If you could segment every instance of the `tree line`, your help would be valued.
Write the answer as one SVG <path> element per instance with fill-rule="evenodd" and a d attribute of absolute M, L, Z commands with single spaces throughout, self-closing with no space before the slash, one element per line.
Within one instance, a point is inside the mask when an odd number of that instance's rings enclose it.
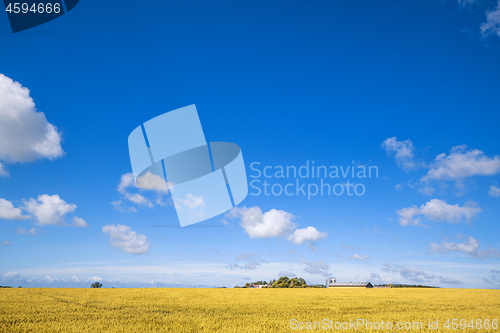
<path fill-rule="evenodd" d="M 284 276 L 276 280 L 274 279 L 269 281 L 269 283 L 266 281 L 261 281 L 246 283 L 244 288 L 250 288 L 251 285 L 260 285 L 264 288 L 325 288 L 325 285 L 307 285 L 306 281 L 302 278 L 298 277 L 289 278 Z M 235 288 L 242 288 L 240 287 L 235 285 Z"/>

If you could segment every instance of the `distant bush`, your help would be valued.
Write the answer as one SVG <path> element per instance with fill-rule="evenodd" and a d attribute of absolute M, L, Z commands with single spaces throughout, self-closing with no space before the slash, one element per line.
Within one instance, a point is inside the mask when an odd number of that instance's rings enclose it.
<path fill-rule="evenodd" d="M 91 284 L 91 288 L 101 288 L 102 286 L 102 284 L 98 282 L 94 282 L 96 283 Z"/>

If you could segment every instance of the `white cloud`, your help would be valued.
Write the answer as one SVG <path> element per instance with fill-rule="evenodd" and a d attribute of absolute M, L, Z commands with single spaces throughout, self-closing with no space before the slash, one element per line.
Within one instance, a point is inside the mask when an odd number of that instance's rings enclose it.
<path fill-rule="evenodd" d="M 496 174 L 500 172 L 500 156 L 488 157 L 481 151 L 477 149 L 467 149 L 466 145 L 453 147 L 449 155 L 445 153 L 438 155 L 430 165 L 430 169 L 427 174 L 420 180 L 426 185 L 421 191 L 427 194 L 431 194 L 434 190 L 430 184 L 434 181 L 443 181 L 450 180 L 461 181 L 466 178 L 478 175 L 488 176 Z"/>
<path fill-rule="evenodd" d="M 315 242 L 328 236 L 326 232 L 320 232 L 315 228 L 311 226 L 306 227 L 308 228 L 298 229 L 297 229 L 291 234 L 287 237 L 287 240 L 291 241 L 296 245 L 300 245 L 304 243 L 305 242 Z"/>
<path fill-rule="evenodd" d="M 240 224 L 248 235 L 253 238 L 285 237 L 292 233 L 298 224 L 292 222 L 295 217 L 293 214 L 280 210 L 272 209 L 264 214 L 258 206 L 248 208 L 245 207 L 241 208 L 235 207 L 229 212 L 229 216 L 242 218 Z"/>
<path fill-rule="evenodd" d="M 190 193 L 186 194 L 186 198 L 182 200 L 183 199 L 176 198 L 175 201 L 176 208 L 180 209 L 185 208 L 190 209 L 190 210 L 199 208 L 205 206 L 204 197 L 200 195 L 201 196 L 196 196 Z"/>
<path fill-rule="evenodd" d="M 260 258 L 252 252 L 250 253 L 245 253 L 245 252 L 235 257 L 237 260 L 244 261 L 248 261 L 244 264 L 238 264 L 236 263 L 227 265 L 226 268 L 228 268 L 232 270 L 237 269 L 254 270 L 262 263 L 269 263 L 265 260 Z"/>
<path fill-rule="evenodd" d="M 428 220 L 446 222 L 455 224 L 463 221 L 468 222 L 483 210 L 475 203 L 471 201 L 466 202 L 464 206 L 459 206 L 458 204 L 452 205 L 448 204 L 443 200 L 433 199 L 428 202 L 420 206 L 420 208 L 412 206 L 396 211 L 399 216 L 398 220 L 401 226 L 405 226 L 412 225 L 417 226 L 421 226 L 420 217 L 414 218 L 418 215 L 424 215 Z"/>
<path fill-rule="evenodd" d="M 37 200 L 32 198 L 24 201 L 24 209 L 33 215 L 37 220 L 39 225 L 54 225 L 61 226 L 65 225 L 64 217 L 66 214 L 74 212 L 77 207 L 75 204 L 69 204 L 67 203 L 57 195 L 51 195 L 44 194 L 39 196 Z"/>
<path fill-rule="evenodd" d="M 452 284 L 456 285 L 463 284 L 464 282 L 454 279 L 448 277 L 438 276 L 431 274 L 426 273 L 420 269 L 415 267 L 406 268 L 405 266 L 399 266 L 400 272 L 399 272 L 402 277 L 411 281 L 421 283 L 427 283 L 433 280 L 438 279 L 440 283 L 448 284 Z"/>
<path fill-rule="evenodd" d="M 434 283 L 434 280 L 438 280 L 440 283 L 447 284 L 451 284 L 456 285 L 463 284 L 464 282 L 454 279 L 448 277 L 440 276 L 433 274 L 429 274 L 416 267 L 410 267 L 408 268 L 402 265 L 398 265 L 392 266 L 385 262 L 382 271 L 389 272 L 398 272 L 404 278 L 410 281 L 420 283 Z"/>
<path fill-rule="evenodd" d="M 348 259 L 354 259 L 358 261 L 363 261 L 371 258 L 367 255 L 360 256 L 357 254 L 353 254 L 355 255 L 348 256 Z"/>
<path fill-rule="evenodd" d="M 80 218 L 75 216 L 74 218 L 73 216 L 73 221 L 72 226 L 75 227 L 87 227 L 90 225 L 82 218 Z"/>
<path fill-rule="evenodd" d="M 135 254 L 144 254 L 149 252 L 150 243 L 147 240 L 147 236 L 138 234 L 136 232 L 132 231 L 130 227 L 125 225 L 107 225 L 102 228 L 103 233 L 109 233 L 109 244 L 114 247 L 116 247 L 125 252 Z"/>
<path fill-rule="evenodd" d="M 398 141 L 396 137 L 387 138 L 381 145 L 385 150 L 388 155 L 394 155 L 397 165 L 401 168 L 407 171 L 417 169 L 426 165 L 422 162 L 417 162 L 414 158 L 414 149 L 413 142 L 409 139 L 405 141 Z"/>
<path fill-rule="evenodd" d="M 301 264 L 305 264 L 307 266 L 304 268 L 304 272 L 315 275 L 321 275 L 325 277 L 329 277 L 332 275 L 329 271 L 329 264 L 326 263 L 322 261 L 314 262 L 310 262 L 304 259 L 301 259 Z"/>
<path fill-rule="evenodd" d="M 479 259 L 490 258 L 500 258 L 500 253 L 496 250 L 492 248 L 489 248 L 485 250 L 480 250 L 479 247 L 480 242 L 472 237 L 468 237 L 463 243 L 450 242 L 444 241 L 440 244 L 430 243 L 430 253 L 441 253 L 456 252 L 465 254 L 471 257 Z"/>
<path fill-rule="evenodd" d="M 44 158 L 53 159 L 63 156 L 64 152 L 61 146 L 61 136 L 56 127 L 48 122 L 43 112 L 37 112 L 34 101 L 30 96 L 30 91 L 19 83 L 14 81 L 0 73 L 0 160 L 8 163 L 21 162 L 27 162 Z"/>
<path fill-rule="evenodd" d="M 12 245 L 9 241 L 5 240 L 1 242 L 1 245 L 4 246 L 12 246 Z"/>
<path fill-rule="evenodd" d="M 289 271 L 282 271 L 278 273 L 279 278 L 280 277 L 285 276 L 291 278 L 298 276 L 294 273 Z"/>
<path fill-rule="evenodd" d="M 493 197 L 499 197 L 500 195 L 500 188 L 494 185 L 490 186 L 490 188 L 488 192 L 489 195 Z"/>
<path fill-rule="evenodd" d="M 373 284 L 394 284 L 398 282 L 392 277 L 387 275 L 383 276 L 378 275 L 380 274 L 372 273 L 370 276 L 369 281 Z"/>
<path fill-rule="evenodd" d="M 0 177 L 9 177 L 10 175 L 6 170 L 4 165 L 1 162 L 0 165 Z"/>
<path fill-rule="evenodd" d="M 33 236 L 36 236 L 36 229 L 37 228 L 33 227 L 28 230 L 24 228 L 20 227 L 15 230 L 14 229 L 14 233 L 22 235 L 25 234 L 29 234 Z"/>
<path fill-rule="evenodd" d="M 128 207 L 124 207 L 122 201 L 120 200 L 116 200 L 118 201 L 112 201 L 111 203 L 114 207 L 112 208 L 121 212 L 138 212 L 136 208 L 134 206 Z"/>
<path fill-rule="evenodd" d="M 160 206 L 165 206 L 167 203 L 162 200 L 164 194 L 169 193 L 169 183 L 165 182 L 162 177 L 155 175 L 148 171 L 145 175 L 139 176 L 135 182 L 132 173 L 123 174 L 117 187 L 117 191 L 122 195 L 122 199 L 125 199 L 133 204 L 141 206 L 145 206 L 149 208 L 153 208 L 155 203 Z M 137 212 L 135 205 L 127 205 L 121 200 L 117 200 L 111 202 L 115 210 L 122 212 Z M 142 192 L 144 190 L 154 190 L 157 195 L 154 202 L 142 194 L 132 192 L 127 189 L 134 188 Z"/>
<path fill-rule="evenodd" d="M 496 8 L 490 11 L 486 11 L 486 22 L 483 23 L 480 28 L 483 35 L 484 36 L 486 36 L 490 34 L 495 34 L 500 37 L 500 0 L 499 0 Z"/>
<path fill-rule="evenodd" d="M 146 206 L 150 208 L 153 208 L 153 205 L 151 201 L 144 196 L 140 194 L 136 193 L 132 194 L 127 192 L 126 194 L 125 192 L 125 198 L 131 202 L 142 206 Z"/>
<path fill-rule="evenodd" d="M 154 190 L 158 192 L 164 193 L 168 193 L 169 189 L 169 187 L 167 183 L 163 178 L 148 171 L 143 175 L 138 177 L 136 182 L 137 186 L 138 187 L 143 189 Z"/>
<path fill-rule="evenodd" d="M 15 208 L 13 204 L 9 201 L 2 198 L 0 198 L 0 219 L 19 220 L 24 220 L 30 218 L 30 216 L 28 216 L 22 215 L 22 213 L 21 209 L 17 208 Z"/>
<path fill-rule="evenodd" d="M 117 188 L 118 192 L 122 194 L 125 194 L 128 187 L 134 186 L 134 178 L 132 173 L 126 173 L 121 176 L 119 184 Z"/>

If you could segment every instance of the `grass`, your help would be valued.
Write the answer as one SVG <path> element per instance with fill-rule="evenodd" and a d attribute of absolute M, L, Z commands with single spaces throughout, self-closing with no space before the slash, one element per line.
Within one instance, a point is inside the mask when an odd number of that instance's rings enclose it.
<path fill-rule="evenodd" d="M 395 323 L 422 322 L 422 329 L 383 330 L 387 332 L 431 332 L 446 331 L 475 332 L 499 332 L 491 327 L 491 320 L 500 318 L 500 290 L 444 289 L 352 289 L 348 288 L 326 289 L 178 289 L 163 288 L 133 289 L 103 289 L 5 288 L 0 290 L 0 332 L 291 332 L 340 331 L 333 329 L 312 329 L 292 329 L 291 319 L 295 319 L 306 327 L 307 323 L 321 322 L 325 319 L 334 322 L 347 322 L 361 319 L 373 322 Z M 442 328 L 448 318 L 451 327 L 452 319 L 464 319 L 468 322 L 489 319 L 491 329 L 475 329 L 469 328 L 453 330 Z M 439 319 L 439 330 L 428 330 L 429 318 L 433 322 Z M 356 332 L 371 332 L 362 326 Z"/>

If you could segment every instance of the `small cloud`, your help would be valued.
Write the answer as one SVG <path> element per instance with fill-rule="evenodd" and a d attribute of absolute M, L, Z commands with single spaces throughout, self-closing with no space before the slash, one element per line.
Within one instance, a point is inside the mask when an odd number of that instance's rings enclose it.
<path fill-rule="evenodd" d="M 485 37 L 491 34 L 496 34 L 499 38 L 500 36 L 500 1 L 499 1 L 495 9 L 494 9 L 490 11 L 486 11 L 486 22 L 482 23 L 482 24 L 480 28 L 483 35 Z M 467 1 L 471 1 L 473 0 L 469 0 Z"/>
<path fill-rule="evenodd" d="M 402 189 L 402 185 L 400 184 L 396 184 L 395 186 L 395 190 L 401 190 Z"/>
<path fill-rule="evenodd" d="M 494 258 L 500 258 L 500 253 L 496 250 L 492 248 L 488 248 L 485 250 L 480 250 L 479 247 L 480 242 L 472 237 L 468 237 L 464 242 L 460 243 L 443 241 L 442 244 L 430 243 L 430 253 L 440 253 L 442 254 L 454 252 L 457 253 L 462 253 L 469 256 L 477 259 Z"/>
<path fill-rule="evenodd" d="M 397 165 L 401 168 L 406 171 L 414 170 L 423 167 L 425 167 L 425 163 L 421 162 L 417 162 L 414 157 L 414 149 L 413 142 L 409 139 L 405 141 L 398 141 L 396 137 L 387 138 L 381 145 L 385 150 L 388 155 L 394 155 Z"/>
<path fill-rule="evenodd" d="M 494 185 L 493 185 L 491 186 L 490 187 L 490 188 L 488 192 L 488 196 L 489 195 L 493 197 L 499 197 L 500 195 L 500 188 Z"/>
<path fill-rule="evenodd" d="M 36 229 L 37 228 L 33 227 L 28 230 L 24 228 L 20 227 L 15 230 L 14 229 L 14 233 L 22 235 L 27 234 L 34 236 L 36 236 Z"/>
<path fill-rule="evenodd" d="M 355 255 L 348 256 L 348 259 L 353 259 L 358 261 L 362 261 L 370 259 L 371 258 L 367 255 L 360 256 L 357 254 L 353 254 Z"/>
<path fill-rule="evenodd" d="M 61 135 L 58 131 L 56 126 L 48 122 L 44 113 L 37 111 L 35 104 L 30 94 L 30 90 L 19 83 L 0 73 L 0 160 L 7 163 L 26 162 L 30 162 L 39 159 L 54 159 L 63 156 L 65 153 L 60 145 L 61 141 Z M 2 168 L 4 177 L 6 172 Z"/>
<path fill-rule="evenodd" d="M 328 237 L 327 233 L 323 232 L 320 232 L 315 228 L 311 226 L 307 226 L 309 227 L 301 229 L 296 229 L 292 234 L 287 237 L 287 240 L 291 241 L 296 245 L 300 245 L 304 243 L 304 242 L 308 242 L 313 243 L 321 239 L 326 238 Z"/>
<path fill-rule="evenodd" d="M 286 237 L 291 234 L 298 225 L 292 221 L 296 218 L 293 214 L 280 210 L 272 209 L 264 214 L 258 206 L 248 208 L 245 207 L 241 208 L 236 207 L 229 211 L 227 215 L 229 217 L 235 218 L 236 217 L 241 219 L 240 224 L 248 235 L 252 238 Z"/>
<path fill-rule="evenodd" d="M 64 216 L 69 213 L 73 213 L 77 206 L 74 204 L 69 204 L 67 203 L 57 195 L 52 195 L 44 194 L 38 196 L 38 199 L 34 199 L 24 200 L 24 207 L 23 209 L 32 214 L 38 222 L 39 226 L 48 225 L 65 226 Z"/>
<path fill-rule="evenodd" d="M 132 231 L 130 227 L 125 225 L 107 225 L 102 228 L 103 233 L 109 233 L 109 244 L 125 252 L 133 254 L 145 254 L 149 252 L 150 244 L 148 241 L 146 236 L 135 233 L 137 232 Z"/>
<path fill-rule="evenodd" d="M 9 241 L 5 240 L 1 242 L 1 245 L 4 246 L 12 246 L 12 245 Z"/>
<path fill-rule="evenodd" d="M 307 266 L 304 268 L 304 272 L 314 275 L 320 275 L 326 277 L 332 276 L 329 270 L 330 265 L 322 261 L 314 262 L 310 262 L 304 259 L 301 259 L 301 264 L 303 264 Z"/>
<path fill-rule="evenodd" d="M 463 221 L 468 222 L 474 217 L 482 211 L 482 210 L 475 202 L 471 201 L 466 202 L 464 206 L 459 206 L 458 204 L 452 205 L 448 204 L 443 200 L 437 199 L 433 199 L 419 207 L 413 206 L 415 205 L 396 211 L 399 216 L 398 220 L 401 226 L 406 226 L 410 225 L 417 226 L 422 226 L 420 222 L 420 217 L 415 218 L 415 216 L 422 215 L 428 219 L 433 221 L 446 222 L 456 224 Z"/>
<path fill-rule="evenodd" d="M 13 204 L 9 201 L 2 198 L 0 198 L 0 219 L 17 220 L 25 220 L 30 218 L 30 216 L 22 215 L 22 212 L 20 208 L 15 208 Z"/>
<path fill-rule="evenodd" d="M 426 175 L 419 180 L 425 185 L 420 191 L 428 195 L 432 194 L 435 189 L 431 186 L 434 181 L 445 181 L 449 180 L 456 181 L 458 186 L 462 186 L 461 183 L 464 179 L 474 176 L 487 176 L 494 175 L 500 172 L 500 156 L 489 157 L 481 151 L 477 149 L 467 149 L 466 145 L 453 147 L 449 155 L 445 153 L 438 155 L 430 165 L 430 169 Z"/>
<path fill-rule="evenodd" d="M 282 271 L 278 273 L 278 276 L 281 277 L 287 277 L 292 278 L 298 276 L 294 273 L 289 271 Z"/>
<path fill-rule="evenodd" d="M 6 171 L 5 164 L 4 166 L 1 162 L 0 164 L 0 177 L 2 177 L 6 178 L 10 177 L 10 174 Z"/>
<path fill-rule="evenodd" d="M 73 219 L 72 227 L 87 227 L 90 225 L 82 218 L 80 218 L 75 216 Z"/>

